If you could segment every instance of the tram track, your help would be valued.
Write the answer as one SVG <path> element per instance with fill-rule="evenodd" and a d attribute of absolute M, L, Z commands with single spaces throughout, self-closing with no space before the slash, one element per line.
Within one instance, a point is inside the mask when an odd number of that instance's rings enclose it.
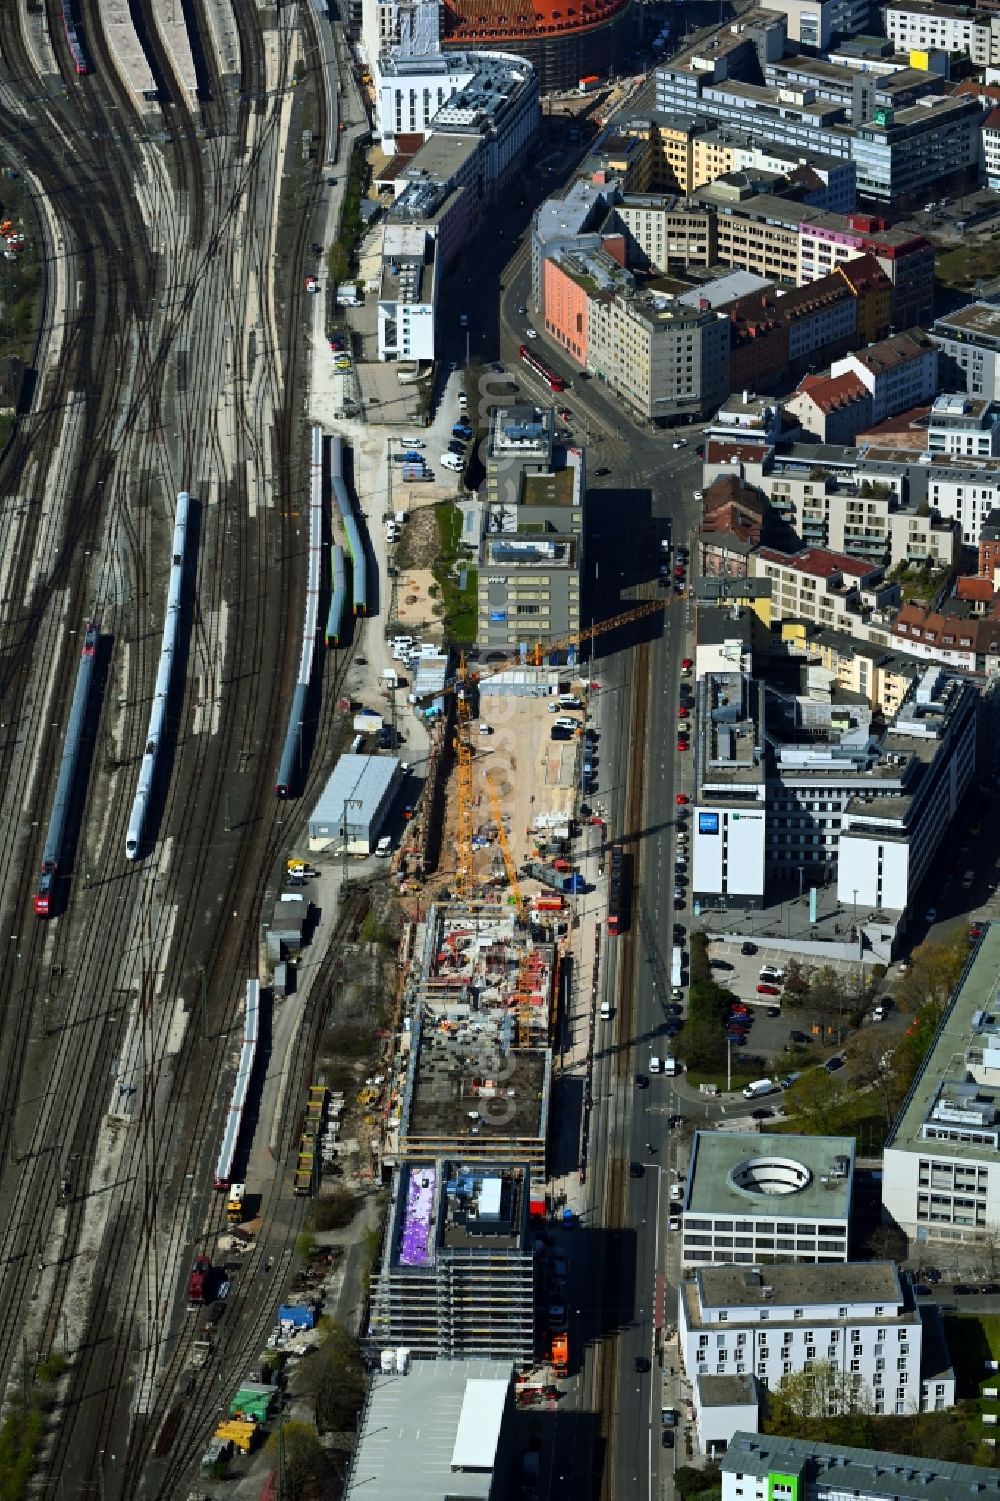
<path fill-rule="evenodd" d="M 638 957 L 638 924 L 633 921 L 618 942 L 619 963 L 615 994 L 618 1036 L 630 1042 L 615 1049 L 612 1056 L 604 1184 L 600 1198 L 606 1242 L 602 1273 L 602 1306 L 606 1312 L 606 1331 L 595 1352 L 593 1382 L 598 1429 L 593 1452 L 592 1493 L 603 1501 L 616 1501 L 614 1465 L 617 1417 L 617 1394 L 621 1357 L 621 1333 L 627 1312 L 623 1305 L 623 1287 L 628 1285 L 624 1233 L 627 1221 L 627 1138 L 636 1016 L 636 973 Z M 627 793 L 621 836 L 631 857 L 632 889 L 628 897 L 627 911 L 636 912 L 636 894 L 641 887 L 643 809 L 645 793 L 645 765 L 650 686 L 651 650 L 648 638 L 633 646 L 630 659 L 632 685 L 628 739 Z"/>

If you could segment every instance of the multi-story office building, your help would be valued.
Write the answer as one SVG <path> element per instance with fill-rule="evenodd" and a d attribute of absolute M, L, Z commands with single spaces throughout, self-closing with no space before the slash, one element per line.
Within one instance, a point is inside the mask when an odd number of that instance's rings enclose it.
<path fill-rule="evenodd" d="M 682 1262 L 685 1267 L 734 1262 L 744 1267 L 784 1263 L 845 1263 L 848 1259 L 848 1232 L 853 1186 L 855 1143 L 851 1137 L 813 1137 L 764 1133 L 756 1135 L 695 1131 L 682 1214 Z"/>
<path fill-rule="evenodd" d="M 919 892 L 958 815 L 962 801 L 971 787 L 975 769 L 978 695 L 970 684 L 947 676 L 940 667 L 927 668 L 877 746 L 882 765 L 873 771 L 894 771 L 899 779 L 888 798 L 868 793 L 850 799 L 841 818 L 837 866 L 837 896 L 877 911 L 905 911 Z"/>
<path fill-rule="evenodd" d="M 910 1285 L 891 1261 L 843 1264 L 749 1267 L 726 1265 L 701 1267 L 679 1289 L 678 1333 L 684 1366 L 690 1381 L 701 1375 L 754 1375 L 761 1386 L 774 1392 L 784 1378 L 826 1362 L 841 1377 L 839 1405 L 870 1402 L 873 1412 L 904 1414 L 954 1405 L 954 1376 L 939 1401 L 935 1381 L 923 1382 L 923 1322 Z M 931 1322 L 941 1319 L 936 1307 L 927 1312 Z"/>
<path fill-rule="evenodd" d="M 956 1501 L 957 1496 L 974 1496 L 980 1501 L 997 1501 L 1000 1496 L 1000 1473 L 988 1468 L 872 1449 L 860 1449 L 793 1438 L 737 1433 L 722 1458 L 722 1501 L 841 1501 L 848 1497 L 853 1501 Z M 946 1398 L 947 1383 L 935 1383 L 935 1407 L 937 1395 Z M 936 1390 L 937 1384 L 945 1387 L 939 1395 Z"/>
<path fill-rule="evenodd" d="M 392 182 L 396 198 L 388 213 L 384 238 L 378 324 L 378 352 L 381 360 L 421 360 L 434 358 L 437 305 L 445 269 L 480 228 L 492 206 L 520 170 L 540 120 L 538 80 L 530 66 L 521 59 L 486 54 L 469 60 L 476 64 L 470 78 L 433 112 L 433 122 L 423 144 Z"/>
<path fill-rule="evenodd" d="M 554 412 L 522 404 L 493 410 L 487 451 L 487 477 L 480 559 L 477 640 L 480 647 L 514 651 L 523 644 L 574 633 L 580 626 L 580 582 L 583 564 L 584 536 L 585 463 L 582 449 L 562 449 L 553 444 Z"/>
<path fill-rule="evenodd" d="M 1000 456 L 1000 403 L 963 394 L 947 393 L 935 398 L 928 418 L 927 433 L 927 448 L 931 453 L 983 459 Z"/>
<path fill-rule="evenodd" d="M 972 303 L 935 320 L 930 336 L 940 349 L 941 380 L 947 389 L 964 389 L 970 394 L 991 401 L 1000 400 L 1000 307 L 989 303 Z"/>
<path fill-rule="evenodd" d="M 808 220 L 804 218 L 800 226 L 800 259 L 797 281 L 804 284 L 826 275 L 838 264 L 847 262 L 862 254 L 872 256 L 889 279 L 892 288 L 890 306 L 892 324 L 897 328 L 925 325 L 932 318 L 934 295 L 934 252 L 929 240 L 902 228 L 883 228 L 879 221 L 857 213 L 846 215 L 827 214 Z"/>
<path fill-rule="evenodd" d="M 614 392 L 638 418 L 655 423 L 668 423 L 680 417 L 704 417 L 715 410 L 728 392 L 730 320 L 713 310 L 690 307 L 674 298 L 651 294 L 589 298 L 588 369 Z"/>
<path fill-rule="evenodd" d="M 428 231 L 426 217 L 423 222 L 408 223 L 397 220 L 386 224 L 383 233 L 382 270 L 378 301 L 378 351 L 380 360 L 433 361 L 435 354 L 435 327 L 437 251 L 436 239 Z"/>
<path fill-rule="evenodd" d="M 435 116 L 451 97 L 465 88 L 475 76 L 481 60 L 476 54 L 454 54 L 408 55 L 395 48 L 376 55 L 372 68 L 377 130 L 385 152 L 391 156 L 401 135 L 427 135 L 431 133 Z M 377 12 L 384 17 L 388 12 L 388 6 L 380 5 Z"/>
<path fill-rule="evenodd" d="M 835 695 L 765 695 L 759 682 L 708 674 L 697 683 L 692 896 L 700 908 L 758 908 L 770 882 L 799 878 L 825 882 L 835 868 L 838 898 L 847 905 L 901 918 L 914 901 L 971 782 L 975 766 L 977 695 L 972 687 L 931 666 L 911 685 L 886 728 L 879 732 L 873 720 L 874 696 L 868 691 L 870 706 Z M 776 615 L 788 616 L 778 597 L 771 602 Z"/>
<path fill-rule="evenodd" d="M 825 51 L 836 38 L 862 33 L 868 27 L 870 11 L 864 0 L 768 0 L 768 8 L 780 12 L 787 18 L 788 39 Z"/>
<path fill-rule="evenodd" d="M 672 114 L 683 113 L 747 130 L 764 121 L 769 143 L 856 162 L 858 196 L 888 206 L 918 201 L 943 181 L 958 184 L 974 181 L 979 163 L 981 110 L 975 98 L 926 94 L 904 107 L 875 102 L 881 96 L 907 99 L 907 92 L 937 86 L 934 80 L 870 80 L 855 71 L 850 106 L 846 102 L 846 81 L 837 84 L 844 97 L 824 98 L 814 82 L 786 88 L 743 81 L 748 72 L 724 74 L 713 60 L 716 55 L 703 41 L 656 69 L 656 108 Z"/>
<path fill-rule="evenodd" d="M 469 1163 L 441 1160 L 405 1163 L 395 1174 L 382 1268 L 373 1297 L 368 1339 L 377 1347 L 403 1346 L 420 1358 L 483 1356 L 526 1364 L 534 1360 L 535 1257 L 528 1231 L 530 1169 L 520 1165 Z"/>
<path fill-rule="evenodd" d="M 887 1215 L 915 1242 L 972 1241 L 992 1233 L 1000 1220 L 1000 1033 L 996 1011 L 997 976 L 1000 971 L 1000 924 L 989 922 L 980 938 L 888 1137 L 883 1163 L 883 1206 Z"/>
<path fill-rule="evenodd" d="M 890 0 L 882 10 L 886 35 L 899 53 L 938 51 L 953 53 L 967 53 L 974 66 L 981 68 L 996 66 L 1000 61 L 1000 18 L 987 15 L 963 5 L 924 3 L 919 0 Z"/>

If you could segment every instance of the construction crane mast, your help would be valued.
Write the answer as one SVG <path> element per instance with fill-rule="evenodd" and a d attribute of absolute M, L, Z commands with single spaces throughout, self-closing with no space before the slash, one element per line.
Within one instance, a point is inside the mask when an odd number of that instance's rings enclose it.
<path fill-rule="evenodd" d="M 513 896 L 518 920 L 523 923 L 525 917 L 525 902 L 520 886 L 516 864 L 507 834 L 502 812 L 492 776 L 488 773 L 486 777 L 486 786 L 509 887 Z"/>

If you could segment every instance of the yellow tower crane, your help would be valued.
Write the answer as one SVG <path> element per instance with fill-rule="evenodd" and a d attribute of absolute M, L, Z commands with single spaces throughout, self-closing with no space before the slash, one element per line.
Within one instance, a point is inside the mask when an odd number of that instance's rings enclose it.
<path fill-rule="evenodd" d="M 509 885 L 513 897 L 518 921 L 523 924 L 525 918 L 525 901 L 520 886 L 516 865 L 505 826 L 496 789 L 491 774 L 487 773 L 485 780 L 490 804 Z"/>
<path fill-rule="evenodd" d="M 470 686 L 525 664 L 521 655 L 509 657 L 475 674 L 469 673 L 463 652 L 455 678 L 439 689 L 417 696 L 413 701 L 415 707 L 429 704 L 452 693 L 456 694 L 456 731 L 454 744 L 456 756 L 458 801 L 457 870 L 457 886 L 463 899 L 470 900 L 474 892 L 473 849 L 473 789 L 472 766 L 473 752 L 470 733 L 471 712 L 468 696 Z M 579 630 L 545 642 L 538 642 L 528 649 L 527 660 L 533 665 L 541 665 L 545 656 L 593 640 L 598 636 L 667 609 L 674 600 L 670 593 L 657 598 L 640 602 L 628 610 Z"/>
<path fill-rule="evenodd" d="M 457 882 L 460 894 L 465 901 L 471 899 L 474 891 L 473 846 L 473 806 L 472 749 L 470 735 L 470 722 L 471 712 L 467 694 L 465 658 L 463 653 L 459 668 L 459 679 L 457 683 L 455 748 L 457 773 L 458 811 L 457 851 L 458 857 Z"/>

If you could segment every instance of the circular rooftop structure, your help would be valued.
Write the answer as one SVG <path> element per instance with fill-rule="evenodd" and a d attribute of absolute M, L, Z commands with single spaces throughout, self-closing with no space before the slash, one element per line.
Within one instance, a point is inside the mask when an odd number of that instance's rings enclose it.
<path fill-rule="evenodd" d="M 813 1180 L 813 1173 L 802 1162 L 786 1157 L 769 1155 L 744 1159 L 731 1169 L 728 1175 L 730 1186 L 737 1192 L 749 1198 L 793 1196 L 805 1190 Z"/>

